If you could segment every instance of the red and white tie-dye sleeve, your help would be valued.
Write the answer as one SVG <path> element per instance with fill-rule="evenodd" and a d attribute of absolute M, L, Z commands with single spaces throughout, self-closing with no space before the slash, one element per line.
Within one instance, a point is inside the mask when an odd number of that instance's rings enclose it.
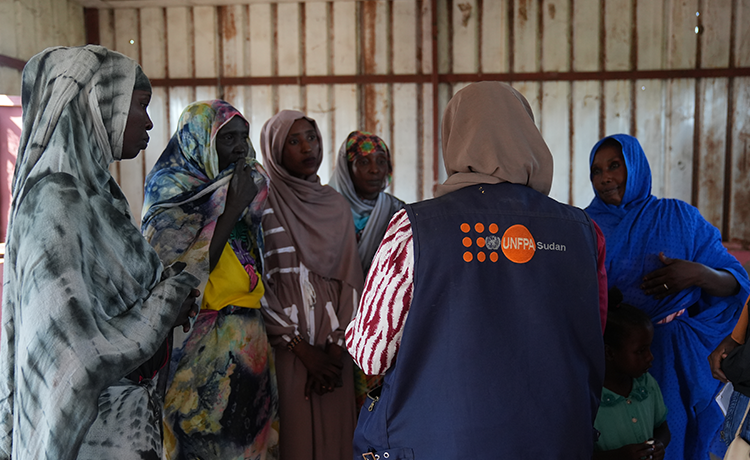
<path fill-rule="evenodd" d="M 405 210 L 401 210 L 392 218 L 379 249 L 375 255 L 367 278 L 357 314 L 348 327 L 346 333 L 346 344 L 350 354 L 365 374 L 372 375 L 383 374 L 389 369 L 399 349 L 404 326 L 412 300 L 414 259 L 413 254 L 413 236 L 409 219 Z"/>

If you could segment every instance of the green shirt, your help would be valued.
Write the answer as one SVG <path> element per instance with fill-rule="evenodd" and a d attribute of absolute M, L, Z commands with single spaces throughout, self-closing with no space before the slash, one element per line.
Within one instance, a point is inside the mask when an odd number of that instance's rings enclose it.
<path fill-rule="evenodd" d="M 667 409 L 657 382 L 648 372 L 633 381 L 633 387 L 627 398 L 603 388 L 601 402 L 594 426 L 601 434 L 595 445 L 595 450 L 600 451 L 613 450 L 631 444 L 642 443 L 653 437 L 654 430 L 666 421 Z"/>

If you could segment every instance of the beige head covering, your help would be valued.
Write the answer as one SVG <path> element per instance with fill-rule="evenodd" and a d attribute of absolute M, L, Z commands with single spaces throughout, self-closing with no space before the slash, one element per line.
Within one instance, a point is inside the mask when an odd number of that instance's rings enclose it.
<path fill-rule="evenodd" d="M 304 118 L 314 127 L 322 148 L 322 138 L 316 123 L 301 112 L 284 109 L 266 122 L 261 130 L 261 150 L 264 164 L 269 174 L 271 187 L 268 199 L 268 204 L 291 237 L 300 260 L 312 271 L 325 277 L 345 281 L 359 291 L 363 284 L 363 277 L 356 245 L 356 238 L 349 203 L 332 187 L 321 184 L 319 177 L 315 175 L 302 179 L 294 177 L 282 166 L 282 152 L 289 131 L 296 120 Z"/>
<path fill-rule="evenodd" d="M 507 182 L 529 186 L 547 196 L 551 187 L 553 170 L 553 158 L 534 122 L 532 111 L 526 99 L 517 91 L 508 85 L 500 82 L 481 82 L 470 85 L 456 93 L 446 107 L 442 125 L 443 156 L 448 178 L 444 183 L 437 186 L 435 195 L 440 196 L 465 187 L 481 183 L 492 184 Z"/>

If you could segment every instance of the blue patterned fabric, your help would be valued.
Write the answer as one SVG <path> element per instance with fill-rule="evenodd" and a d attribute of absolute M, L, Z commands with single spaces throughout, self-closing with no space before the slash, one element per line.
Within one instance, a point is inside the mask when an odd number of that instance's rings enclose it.
<path fill-rule="evenodd" d="M 690 314 L 685 314 L 666 324 L 656 324 L 653 344 L 654 366 L 650 371 L 661 387 L 669 411 L 668 420 L 673 439 L 667 449 L 667 459 L 707 459 L 710 441 L 722 424 L 722 413 L 713 399 L 722 384 L 713 378 L 706 358 L 725 336 L 731 333 L 750 290 L 747 274 L 737 260 L 723 247 L 719 231 L 702 217 L 696 208 L 678 199 L 659 199 L 651 194 L 651 173 L 647 158 L 637 139 L 626 134 L 617 134 L 599 141 L 590 152 L 590 165 L 599 146 L 607 139 L 612 138 L 621 144 L 627 170 L 626 190 L 620 205 L 607 205 L 596 195 L 586 210 L 600 227 L 606 238 L 607 250 L 606 264 L 609 288 L 617 286 L 623 293 L 624 301 L 643 309 L 655 323 L 672 313 L 691 307 Z M 731 273 L 739 282 L 740 290 L 735 296 L 716 297 L 703 293 L 700 288 L 693 287 L 659 300 L 644 294 L 640 287 L 643 276 L 663 266 L 658 257 L 660 252 L 671 258 L 688 260 Z"/>

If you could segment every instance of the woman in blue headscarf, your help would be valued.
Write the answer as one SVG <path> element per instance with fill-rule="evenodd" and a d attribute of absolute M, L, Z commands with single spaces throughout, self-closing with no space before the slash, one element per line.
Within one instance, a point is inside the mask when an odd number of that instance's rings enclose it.
<path fill-rule="evenodd" d="M 593 148 L 590 157 L 590 177 L 596 195 L 586 210 L 604 232 L 607 244 L 606 264 L 609 288 L 617 287 L 622 291 L 625 301 L 644 310 L 656 324 L 653 342 L 654 366 L 650 371 L 660 385 L 668 410 L 668 422 L 673 435 L 665 459 L 706 459 L 711 442 L 722 424 L 723 416 L 714 399 L 722 383 L 713 379 L 706 358 L 732 330 L 750 290 L 747 274 L 737 260 L 722 246 L 720 232 L 702 217 L 697 209 L 678 199 L 659 199 L 651 194 L 651 171 L 644 151 L 636 138 L 622 133 L 601 139 Z"/>

